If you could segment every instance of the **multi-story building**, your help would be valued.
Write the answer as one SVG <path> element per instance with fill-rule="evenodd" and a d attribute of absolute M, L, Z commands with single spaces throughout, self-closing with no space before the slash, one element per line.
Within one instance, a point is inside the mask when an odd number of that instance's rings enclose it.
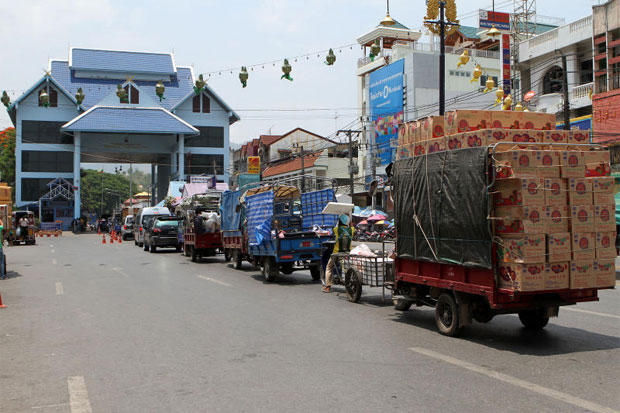
<path fill-rule="evenodd" d="M 59 216 L 52 205 L 43 215 L 68 223 L 81 215 L 80 194 L 80 163 L 152 163 L 154 203 L 166 197 L 169 179 L 185 180 L 186 175 L 216 174 L 220 181 L 228 180 L 229 154 L 229 125 L 239 120 L 238 115 L 207 85 L 197 89 L 192 68 L 176 66 L 173 54 L 71 48 L 67 60 L 51 60 L 46 74 L 7 108 L 16 129 L 16 203 L 18 207 L 35 202 L 48 191 L 48 183 L 56 178 L 63 178 L 73 183 L 74 192 L 72 214 Z"/>
<path fill-rule="evenodd" d="M 542 34 L 537 35 L 519 44 L 518 63 L 520 74 L 520 89 L 522 94 L 532 91 L 536 93 L 529 103 L 530 108 L 537 111 L 557 114 L 558 123 L 563 122 L 564 99 L 563 92 L 563 80 L 565 72 L 562 66 L 562 55 L 566 60 L 566 80 L 568 85 L 569 107 L 572 128 L 576 127 L 587 130 L 591 129 L 593 80 L 592 69 L 592 16 L 587 16 L 577 21 L 554 28 Z"/>
<path fill-rule="evenodd" d="M 593 141 L 610 147 L 612 158 L 612 169 L 620 172 L 620 120 L 620 3 L 616 0 L 612 0 L 603 4 L 593 7 L 593 25 L 594 69 L 594 94 L 592 98 L 593 112 Z"/>

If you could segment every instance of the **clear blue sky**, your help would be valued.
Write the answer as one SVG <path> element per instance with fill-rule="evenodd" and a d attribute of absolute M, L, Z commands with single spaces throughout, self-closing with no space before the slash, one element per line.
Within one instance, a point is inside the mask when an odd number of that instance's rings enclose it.
<path fill-rule="evenodd" d="M 270 0 L 236 1 L 204 0 L 200 1 L 114 0 L 79 1 L 75 0 L 30 0 L 18 2 L 5 0 L 0 3 L 0 36 L 3 40 L 0 50 L 0 90 L 23 91 L 40 78 L 47 67 L 49 58 L 67 58 L 69 46 L 152 51 L 173 51 L 178 65 L 193 65 L 195 73 L 215 71 L 260 63 L 356 43 L 356 38 L 372 29 L 385 16 L 385 0 Z M 251 71 L 247 89 L 242 89 L 235 70 L 212 75 L 209 83 L 240 115 L 242 120 L 231 127 L 231 141 L 237 143 L 256 137 L 262 133 L 282 133 L 299 126 L 326 136 L 353 120 L 357 114 L 356 62 L 362 53 L 358 45 L 338 52 L 335 67 L 323 65 L 324 56 L 292 61 L 294 82 L 280 80 L 280 64 Z M 567 23 L 591 14 L 591 1 L 538 0 L 538 14 L 565 18 Z M 391 16 L 410 28 L 420 28 L 426 10 L 424 0 L 391 0 Z M 491 0 L 457 0 L 458 14 L 474 16 L 461 22 L 474 27 L 477 23 L 477 9 L 491 7 Z M 496 10 L 511 11 L 513 1 L 496 0 Z M 0 127 L 10 126 L 10 121 L 5 111 L 0 112 Z"/>

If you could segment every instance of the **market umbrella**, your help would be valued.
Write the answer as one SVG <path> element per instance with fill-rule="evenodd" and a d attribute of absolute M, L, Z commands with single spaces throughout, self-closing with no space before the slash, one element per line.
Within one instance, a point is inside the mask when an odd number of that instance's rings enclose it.
<path fill-rule="evenodd" d="M 384 215 L 379 214 L 375 214 L 367 218 L 368 221 L 376 221 L 385 220 L 387 217 Z"/>
<path fill-rule="evenodd" d="M 384 225 L 385 223 L 385 221 L 384 220 L 380 220 L 380 221 L 375 222 L 375 225 Z"/>
<path fill-rule="evenodd" d="M 368 225 L 368 221 L 366 220 L 364 220 L 360 222 L 356 225 Z"/>

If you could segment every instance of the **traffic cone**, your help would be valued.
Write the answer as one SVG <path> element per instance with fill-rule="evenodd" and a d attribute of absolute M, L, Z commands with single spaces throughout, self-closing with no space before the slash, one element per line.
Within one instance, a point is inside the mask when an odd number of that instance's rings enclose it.
<path fill-rule="evenodd" d="M 122 237 L 118 237 L 117 240 L 120 245 L 122 242 Z"/>
<path fill-rule="evenodd" d="M 2 298 L 0 293 L 0 308 L 7 308 L 7 306 L 2 303 Z"/>
<path fill-rule="evenodd" d="M 106 239 L 105 234 L 103 234 L 102 239 L 102 244 L 106 244 Z"/>
<path fill-rule="evenodd" d="M 110 238 L 110 244 L 113 244 L 114 242 L 114 238 L 112 235 Z"/>

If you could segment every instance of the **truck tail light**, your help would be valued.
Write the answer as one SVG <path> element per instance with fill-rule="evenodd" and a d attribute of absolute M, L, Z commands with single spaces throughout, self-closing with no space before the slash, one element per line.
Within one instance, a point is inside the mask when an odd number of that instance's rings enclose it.
<path fill-rule="evenodd" d="M 282 255 L 284 256 L 280 256 L 280 259 L 293 259 L 293 255 Z"/>
<path fill-rule="evenodd" d="M 140 233 L 142 233 L 143 229 L 140 225 L 139 229 Z"/>
<path fill-rule="evenodd" d="M 125 231 L 127 228 L 127 226 L 125 225 L 123 227 Z"/>
<path fill-rule="evenodd" d="M 309 241 L 305 241 L 303 242 L 302 243 L 302 247 L 308 247 L 312 246 L 312 243 Z"/>
<path fill-rule="evenodd" d="M 159 228 L 154 228 L 153 231 L 155 233 L 160 233 L 161 231 L 161 229 Z"/>

